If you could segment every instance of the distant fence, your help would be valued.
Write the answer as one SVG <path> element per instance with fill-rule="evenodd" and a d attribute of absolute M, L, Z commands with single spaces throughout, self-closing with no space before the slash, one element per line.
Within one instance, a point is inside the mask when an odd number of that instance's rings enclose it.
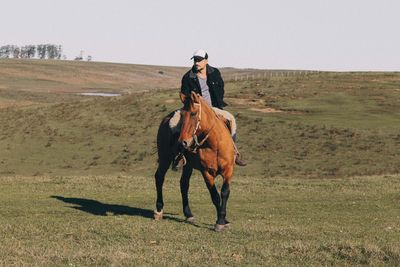
<path fill-rule="evenodd" d="M 243 73 L 244 72 L 238 73 L 222 73 L 223 77 L 225 81 L 239 81 L 260 80 L 264 80 L 280 78 L 301 77 L 309 76 L 310 75 L 322 73 L 319 71 L 306 71 L 308 70 L 300 71 L 281 71 L 277 70 L 279 71 L 251 71 Z"/>

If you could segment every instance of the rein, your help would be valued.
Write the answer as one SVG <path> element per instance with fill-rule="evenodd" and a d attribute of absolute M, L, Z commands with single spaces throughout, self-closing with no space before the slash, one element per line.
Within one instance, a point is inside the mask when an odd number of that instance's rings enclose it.
<path fill-rule="evenodd" d="M 200 148 L 206 141 L 208 139 L 211 132 L 216 124 L 216 120 L 211 127 L 208 131 L 208 132 L 200 143 L 198 140 L 198 138 L 196 134 L 198 130 L 198 129 L 202 128 L 200 126 L 201 119 L 202 109 L 201 103 L 194 103 L 192 104 L 197 105 L 199 106 L 199 110 L 198 121 L 197 121 L 195 129 L 192 135 L 192 136 L 194 140 L 194 146 L 193 148 L 189 148 L 188 150 L 193 153 L 197 153 L 198 148 Z"/>

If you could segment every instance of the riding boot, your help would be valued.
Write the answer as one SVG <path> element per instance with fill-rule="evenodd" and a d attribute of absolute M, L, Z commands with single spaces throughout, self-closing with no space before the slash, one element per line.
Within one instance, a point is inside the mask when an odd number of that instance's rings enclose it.
<path fill-rule="evenodd" d="M 240 153 L 239 153 L 238 149 L 236 145 L 236 141 L 237 137 L 236 132 L 232 137 L 233 141 L 234 141 L 235 157 L 235 164 L 239 166 L 246 166 L 247 164 L 242 158 Z"/>

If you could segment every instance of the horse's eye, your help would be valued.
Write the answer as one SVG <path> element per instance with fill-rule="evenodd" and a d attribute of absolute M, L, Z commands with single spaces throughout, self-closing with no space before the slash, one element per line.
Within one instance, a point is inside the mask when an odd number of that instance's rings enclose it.
<path fill-rule="evenodd" d="M 191 112 L 190 115 L 192 116 L 196 116 L 197 113 L 195 112 Z"/>

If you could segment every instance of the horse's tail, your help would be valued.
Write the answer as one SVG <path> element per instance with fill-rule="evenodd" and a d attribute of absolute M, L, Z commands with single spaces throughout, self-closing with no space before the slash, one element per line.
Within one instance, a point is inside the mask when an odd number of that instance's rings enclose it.
<path fill-rule="evenodd" d="M 175 142 L 176 134 L 173 129 L 171 129 L 170 121 L 174 116 L 179 115 L 179 120 L 180 118 L 180 111 L 178 114 L 177 110 L 172 112 L 163 118 L 159 126 L 158 132 L 157 135 L 157 144 L 155 150 L 153 152 L 158 154 L 157 161 L 157 163 L 161 163 L 167 160 L 171 157 L 172 152 L 172 148 Z"/>

